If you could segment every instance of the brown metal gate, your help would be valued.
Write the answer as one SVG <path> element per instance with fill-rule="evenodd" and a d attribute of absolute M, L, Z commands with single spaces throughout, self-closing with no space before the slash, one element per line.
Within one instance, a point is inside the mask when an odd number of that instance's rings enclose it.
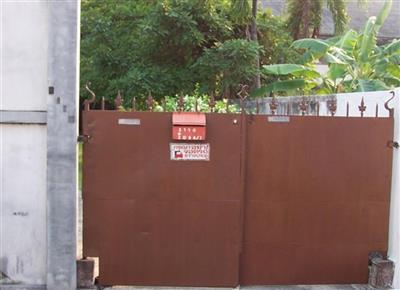
<path fill-rule="evenodd" d="M 92 137 L 84 145 L 84 180 L 83 184 L 84 212 L 84 256 L 98 256 L 100 261 L 100 282 L 106 285 L 153 285 L 230 286 L 238 284 L 241 197 L 242 193 L 240 185 L 240 124 L 234 125 L 234 121 L 239 116 L 215 114 L 207 116 L 207 137 L 211 150 L 210 162 L 192 161 L 170 161 L 169 146 L 171 135 L 171 113 L 159 113 L 143 112 L 127 113 L 108 111 L 86 111 L 84 115 L 84 132 Z M 118 125 L 120 119 L 140 120 L 140 125 Z"/>
<path fill-rule="evenodd" d="M 210 143 L 210 161 L 174 161 L 170 159 L 171 127 L 172 113 L 124 112 L 100 110 L 86 110 L 83 114 L 83 131 L 85 135 L 83 181 L 84 217 L 84 256 L 100 257 L 100 283 L 106 285 L 226 286 L 270 284 L 367 283 L 368 255 L 372 250 L 386 252 L 387 246 L 392 149 L 387 145 L 393 136 L 393 118 L 372 118 L 250 115 L 242 114 L 207 114 L 207 138 L 194 143 Z"/>
<path fill-rule="evenodd" d="M 393 133 L 393 123 L 391 118 L 290 117 L 290 122 L 269 122 L 267 116 L 253 116 L 248 126 L 244 251 L 241 263 L 241 283 L 257 285 L 268 284 L 321 284 L 366 283 L 368 276 L 368 254 L 372 251 L 381 251 L 386 253 L 387 249 L 392 150 L 386 146 Z"/>

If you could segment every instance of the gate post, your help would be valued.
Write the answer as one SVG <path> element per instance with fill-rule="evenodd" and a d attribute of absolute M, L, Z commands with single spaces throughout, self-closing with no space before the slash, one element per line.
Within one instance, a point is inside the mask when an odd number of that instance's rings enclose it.
<path fill-rule="evenodd" d="M 398 289 L 400 288 L 400 149 L 393 148 L 392 180 L 391 192 L 390 209 L 389 234 L 388 257 L 395 262 L 395 268 L 393 284 L 393 288 Z M 400 142 L 400 88 L 395 89 L 395 97 L 391 106 L 394 106 L 394 141 Z"/>
<path fill-rule="evenodd" d="M 49 11 L 48 83 L 49 87 L 47 107 L 47 220 L 47 290 L 69 290 L 76 289 L 76 259 L 77 253 L 76 249 L 77 199 L 77 125 L 78 115 L 77 111 L 78 83 L 79 26 L 79 1 L 52 1 L 48 2 Z"/>

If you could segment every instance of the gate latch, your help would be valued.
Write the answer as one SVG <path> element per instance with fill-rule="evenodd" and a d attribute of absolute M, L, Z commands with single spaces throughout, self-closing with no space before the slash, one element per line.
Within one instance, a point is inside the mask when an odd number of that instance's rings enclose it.
<path fill-rule="evenodd" d="M 387 147 L 388 146 L 390 148 L 394 148 L 398 149 L 400 146 L 398 142 L 396 141 L 388 141 Z"/>
<path fill-rule="evenodd" d="M 204 113 L 190 112 L 177 112 L 173 113 L 172 120 L 172 140 L 205 140 L 206 132 L 206 117 Z"/>
<path fill-rule="evenodd" d="M 91 137 L 92 136 L 88 135 L 84 134 L 85 135 L 79 135 L 77 138 L 77 142 L 80 143 L 84 143 L 88 142 Z"/>

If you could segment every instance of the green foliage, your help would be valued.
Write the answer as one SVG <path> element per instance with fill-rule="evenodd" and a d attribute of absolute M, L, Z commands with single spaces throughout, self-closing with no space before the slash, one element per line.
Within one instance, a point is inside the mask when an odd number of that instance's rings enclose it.
<path fill-rule="evenodd" d="M 116 93 L 117 89 L 121 89 L 127 95 L 147 95 L 150 90 L 155 97 L 193 91 L 195 85 L 193 81 L 191 67 L 206 48 L 214 47 L 216 43 L 229 38 L 232 32 L 226 19 L 224 12 L 216 1 L 175 0 L 153 1 L 99 1 L 82 1 L 82 40 L 81 53 L 82 61 L 81 70 L 82 78 L 81 87 L 90 80 L 95 91 L 100 91 L 107 96 L 111 96 Z"/>
<path fill-rule="evenodd" d="M 202 56 L 199 57 L 193 67 L 195 73 L 193 76 L 200 84 L 200 91 L 205 92 L 214 91 L 218 93 L 222 93 L 227 89 L 236 87 L 239 83 L 248 82 L 254 77 L 257 71 L 254 65 L 260 47 L 255 42 L 239 39 L 234 40 L 229 40 L 216 46 L 215 48 L 206 49 Z"/>
<path fill-rule="evenodd" d="M 391 43 L 380 47 L 376 43 L 376 38 L 380 28 L 385 20 L 391 7 L 391 0 L 386 0 L 385 4 L 377 17 L 370 17 L 361 33 L 351 30 L 342 36 L 326 40 L 312 39 L 303 39 L 295 41 L 292 46 L 302 51 L 303 66 L 287 64 L 265 66 L 262 71 L 266 74 L 281 77 L 288 77 L 292 80 L 302 80 L 306 85 L 295 88 L 292 83 L 285 89 L 284 80 L 280 79 L 275 83 L 270 84 L 257 93 L 271 91 L 288 92 L 296 89 L 301 93 L 329 93 L 383 90 L 400 86 L 400 40 L 395 40 Z M 315 74 L 314 65 L 322 60 L 329 65 L 328 75 L 322 76 Z"/>
<path fill-rule="evenodd" d="M 253 42 L 244 40 L 246 22 L 252 18 L 248 0 L 137 0 L 133 1 L 93 0 L 82 0 L 81 24 L 81 92 L 83 97 L 89 97 L 84 87 L 87 82 L 91 81 L 91 88 L 101 97 L 114 98 L 118 90 L 122 90 L 127 104 L 134 95 L 141 104 L 150 91 L 158 102 L 162 97 L 183 94 L 193 95 L 198 86 L 201 92 L 213 93 L 218 97 L 235 97 L 238 84 L 249 83 L 256 73 L 255 60 L 258 52 L 261 56 L 261 64 L 297 62 L 297 52 L 289 47 L 292 40 L 283 21 L 269 12 L 259 13 L 258 22 L 259 46 Z"/>
<path fill-rule="evenodd" d="M 248 24 L 251 19 L 251 8 L 248 0 L 232 0 L 231 3 L 230 7 L 231 7 L 230 11 L 230 15 L 233 22 L 240 25 L 248 25 Z"/>
<path fill-rule="evenodd" d="M 266 9 L 258 14 L 257 18 L 258 38 L 259 45 L 263 48 L 260 55 L 260 64 L 264 65 L 280 63 L 297 63 L 299 60 L 299 53 L 294 49 L 291 46 L 293 39 L 290 34 L 286 22 L 281 18 L 273 15 L 271 9 Z"/>
<path fill-rule="evenodd" d="M 209 95 L 204 94 L 202 95 L 196 94 L 194 95 L 186 95 L 183 97 L 184 101 L 184 106 L 183 111 L 192 112 L 196 112 L 196 102 L 197 104 L 197 112 L 211 112 L 211 109 L 209 105 L 211 99 Z M 157 102 L 155 106 L 154 111 L 161 112 L 171 112 L 178 111 L 177 100 L 177 96 L 170 96 L 163 99 L 165 103 L 165 110 L 160 102 Z M 227 105 L 228 101 L 227 99 L 216 100 L 214 108 L 214 112 L 221 113 L 227 113 L 227 106 L 230 113 L 235 113 L 239 112 L 238 105 L 231 104 Z"/>

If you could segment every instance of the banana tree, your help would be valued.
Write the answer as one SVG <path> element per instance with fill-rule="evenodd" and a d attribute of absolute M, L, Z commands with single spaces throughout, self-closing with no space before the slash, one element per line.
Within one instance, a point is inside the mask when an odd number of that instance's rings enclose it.
<path fill-rule="evenodd" d="M 302 61 L 303 65 L 281 64 L 265 66 L 262 69 L 263 74 L 276 76 L 278 80 L 253 92 L 253 96 L 260 96 L 270 92 L 282 92 L 287 93 L 294 90 L 306 93 L 324 94 L 344 92 L 385 90 L 394 87 L 400 86 L 400 40 L 395 40 L 385 46 L 377 46 L 376 41 L 377 35 L 391 8 L 392 0 L 386 0 L 378 16 L 369 18 L 362 32 L 358 33 L 354 30 L 350 30 L 342 36 L 325 40 L 317 39 L 301 39 L 293 42 L 292 46 L 302 51 Z M 319 74 L 315 69 L 315 65 L 320 62 L 326 63 L 329 69 L 326 75 Z"/>

